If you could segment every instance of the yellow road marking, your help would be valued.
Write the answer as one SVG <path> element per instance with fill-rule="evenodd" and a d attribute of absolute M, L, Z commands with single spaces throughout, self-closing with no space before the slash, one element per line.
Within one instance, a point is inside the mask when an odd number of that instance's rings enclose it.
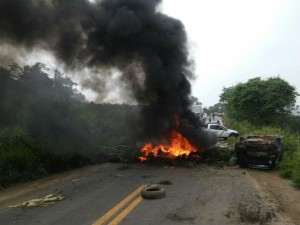
<path fill-rule="evenodd" d="M 124 199 L 114 207 L 105 214 L 94 223 L 92 224 L 95 225 L 101 225 L 103 224 L 118 211 L 122 208 L 130 201 L 140 193 L 140 191 L 147 185 L 142 185 L 139 187 L 133 192 Z M 125 209 L 126 210 L 128 207 Z"/>
<path fill-rule="evenodd" d="M 133 202 L 118 215 L 115 219 L 111 221 L 108 225 L 115 225 L 119 224 L 131 211 L 144 199 L 140 196 L 138 196 Z"/>

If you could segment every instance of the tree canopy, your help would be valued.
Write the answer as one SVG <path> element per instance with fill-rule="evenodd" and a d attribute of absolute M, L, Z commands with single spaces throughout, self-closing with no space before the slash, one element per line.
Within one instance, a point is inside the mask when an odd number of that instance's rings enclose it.
<path fill-rule="evenodd" d="M 239 121 L 246 120 L 256 125 L 266 125 L 283 122 L 286 116 L 290 115 L 292 107 L 295 105 L 297 96 L 299 95 L 294 87 L 284 80 L 279 77 L 273 77 L 263 80 L 259 77 L 257 77 L 247 81 L 246 83 L 240 83 L 234 86 L 228 87 L 229 88 L 224 87 L 220 96 L 220 102 L 224 103 L 226 112 L 230 117 Z"/>

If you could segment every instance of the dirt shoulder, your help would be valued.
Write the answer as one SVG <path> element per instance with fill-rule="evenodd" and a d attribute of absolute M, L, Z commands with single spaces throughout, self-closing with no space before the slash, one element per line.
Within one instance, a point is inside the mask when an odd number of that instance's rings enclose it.
<path fill-rule="evenodd" d="M 290 217 L 294 224 L 300 225 L 300 190 L 295 189 L 292 185 L 292 181 L 284 179 L 279 176 L 278 172 L 274 171 L 266 171 L 252 170 L 248 169 L 247 172 L 257 183 L 264 192 L 270 193 L 273 198 L 279 203 L 279 209 L 281 214 L 285 216 Z"/>

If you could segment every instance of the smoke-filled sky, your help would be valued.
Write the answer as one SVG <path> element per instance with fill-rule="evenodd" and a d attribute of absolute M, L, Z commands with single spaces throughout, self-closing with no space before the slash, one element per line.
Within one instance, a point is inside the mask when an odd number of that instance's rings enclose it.
<path fill-rule="evenodd" d="M 184 0 L 163 0 L 159 8 L 163 13 L 180 20 L 183 24 L 187 33 L 190 57 L 195 61 L 195 70 L 196 80 L 191 80 L 192 90 L 192 95 L 196 97 L 206 106 L 211 106 L 218 102 L 222 88 L 231 86 L 258 76 L 265 78 L 273 76 L 279 76 L 297 88 L 300 93 L 300 66 L 299 62 L 300 54 L 300 32 L 298 24 L 300 20 L 300 1 L 296 0 L 222 0 Z M 29 56 L 27 52 L 22 53 L 18 47 L 17 61 L 21 62 L 25 58 L 28 63 L 32 64 L 38 61 L 44 62 L 51 67 L 60 68 L 61 61 L 55 60 L 52 54 L 42 49 L 34 49 Z M 125 87 L 117 74 L 113 76 L 114 82 L 110 82 L 106 88 L 113 91 L 99 100 L 116 102 L 120 100 L 119 96 L 127 96 L 121 89 Z M 16 51 L 10 47 L 1 49 L 2 53 Z M 85 85 L 90 86 L 87 80 Z M 128 96 L 129 101 L 133 99 Z M 82 71 L 89 74 L 89 71 Z M 300 104 L 300 98 L 297 103 Z"/>
<path fill-rule="evenodd" d="M 191 85 L 189 81 L 194 78 L 193 61 L 189 56 L 187 36 L 184 26 L 181 21 L 164 14 L 159 10 L 162 0 L 100 0 L 96 1 L 80 0 L 0 0 L 0 64 L 11 63 L 35 59 L 48 64 L 46 55 L 48 51 L 60 66 L 72 74 L 80 70 L 80 80 L 83 87 L 89 88 L 98 93 L 99 99 L 107 100 L 107 93 L 118 93 L 120 99 L 132 99 L 141 106 L 141 113 L 139 123 L 145 139 L 159 142 L 168 141 L 171 131 L 177 130 L 200 150 L 216 142 L 215 137 L 204 131 L 198 118 L 190 109 Z"/>
<path fill-rule="evenodd" d="M 268 78 L 274 76 L 279 76 L 297 88 L 300 93 L 300 31 L 299 27 L 300 15 L 300 0 L 294 0 L 209 0 L 187 0 L 183 1 L 177 0 L 163 0 L 163 11 L 168 15 L 180 19 L 185 26 L 191 46 L 191 52 L 196 63 L 196 74 L 198 78 L 192 82 L 192 94 L 200 99 L 204 106 L 209 106 L 213 105 L 219 101 L 219 96 L 224 86 L 227 87 L 237 84 L 239 82 L 245 82 L 252 78 L 257 77 Z M 298 97 L 298 105 L 300 101 Z"/>

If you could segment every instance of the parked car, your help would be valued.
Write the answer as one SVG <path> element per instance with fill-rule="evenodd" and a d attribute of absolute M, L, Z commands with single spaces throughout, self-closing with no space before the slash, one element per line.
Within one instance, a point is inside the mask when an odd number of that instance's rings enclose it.
<path fill-rule="evenodd" d="M 283 153 L 283 140 L 284 136 L 278 135 L 267 135 L 265 136 L 253 136 L 241 137 L 238 143 L 235 144 L 235 149 L 237 158 L 237 162 L 240 166 L 244 168 L 246 167 L 264 169 L 271 169 L 275 167 L 281 158 Z"/>
<path fill-rule="evenodd" d="M 216 133 L 218 138 L 223 138 L 234 137 L 238 137 L 239 135 L 237 131 L 229 129 L 224 126 L 219 124 L 220 123 L 208 123 L 207 125 L 207 129 L 212 131 Z"/>

